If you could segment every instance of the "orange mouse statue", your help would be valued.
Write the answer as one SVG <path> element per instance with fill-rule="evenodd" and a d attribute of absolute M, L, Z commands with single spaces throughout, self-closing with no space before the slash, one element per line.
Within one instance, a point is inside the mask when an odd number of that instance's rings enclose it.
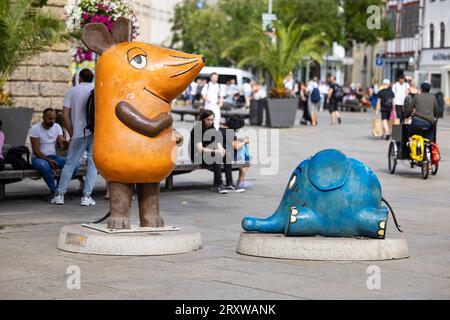
<path fill-rule="evenodd" d="M 89 23 L 84 27 L 82 41 L 90 50 L 100 55 L 95 71 L 95 119 L 94 142 L 94 162 L 103 177 L 109 181 L 110 199 L 110 212 L 108 229 L 130 229 L 130 209 L 134 185 L 136 185 L 139 207 L 140 227 L 161 227 L 165 225 L 159 213 L 159 183 L 171 173 L 175 165 L 177 154 L 177 142 L 182 138 L 172 127 L 173 120 L 170 114 L 170 102 L 185 90 L 204 66 L 204 58 L 199 55 L 188 54 L 154 45 L 131 41 L 131 22 L 123 17 L 117 19 L 110 34 L 103 23 Z"/>

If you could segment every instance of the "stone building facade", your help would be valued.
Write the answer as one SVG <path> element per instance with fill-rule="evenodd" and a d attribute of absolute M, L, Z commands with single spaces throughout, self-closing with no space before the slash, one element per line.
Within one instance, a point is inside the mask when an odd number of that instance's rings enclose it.
<path fill-rule="evenodd" d="M 69 51 L 70 47 L 70 43 L 67 42 L 58 44 L 22 63 L 15 71 L 9 79 L 6 85 L 6 90 L 12 94 L 15 106 L 32 107 L 35 111 L 32 122 L 38 121 L 41 117 L 40 111 L 48 107 L 62 109 L 64 94 L 71 86 L 71 78 L 69 70 L 69 66 L 71 59 Z M 64 7 L 67 3 L 67 0 L 48 0 L 48 9 L 59 16 L 64 18 Z"/>

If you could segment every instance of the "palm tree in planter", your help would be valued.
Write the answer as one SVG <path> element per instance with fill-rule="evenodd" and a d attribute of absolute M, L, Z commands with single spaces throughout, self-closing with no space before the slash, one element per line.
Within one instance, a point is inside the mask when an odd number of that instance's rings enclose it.
<path fill-rule="evenodd" d="M 302 63 L 309 60 L 321 61 L 328 45 L 324 35 L 320 34 L 311 34 L 310 28 L 306 25 L 301 25 L 295 20 L 286 26 L 281 22 L 274 23 L 275 31 L 275 37 L 273 41 L 268 37 L 268 33 L 262 29 L 260 25 L 253 25 L 252 30 L 248 35 L 238 40 L 224 52 L 224 57 L 236 50 L 243 50 L 249 54 L 238 63 L 238 67 L 250 66 L 262 69 L 268 73 L 273 81 L 273 85 L 270 91 L 269 110 L 270 125 L 273 127 L 290 127 L 294 124 L 297 107 L 297 102 L 293 99 L 289 99 L 283 82 L 287 75 Z"/>
<path fill-rule="evenodd" d="M 4 91 L 4 86 L 7 80 L 22 62 L 52 45 L 62 40 L 65 34 L 65 26 L 63 21 L 42 8 L 47 2 L 47 0 L 0 0 L 0 114 L 0 118 L 4 123 L 3 129 L 5 133 L 7 143 L 12 144 L 22 144 L 25 140 L 32 114 L 33 109 L 29 108 L 10 108 L 13 104 L 11 97 L 8 93 Z"/>

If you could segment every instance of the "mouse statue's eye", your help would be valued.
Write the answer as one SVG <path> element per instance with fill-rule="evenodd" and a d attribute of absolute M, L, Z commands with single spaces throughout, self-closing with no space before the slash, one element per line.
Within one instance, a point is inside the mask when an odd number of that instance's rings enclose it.
<path fill-rule="evenodd" d="M 142 69 L 146 66 L 147 62 L 147 56 L 145 52 L 145 51 L 140 48 L 133 48 L 128 51 L 127 55 L 128 61 L 130 65 L 137 69 Z"/>

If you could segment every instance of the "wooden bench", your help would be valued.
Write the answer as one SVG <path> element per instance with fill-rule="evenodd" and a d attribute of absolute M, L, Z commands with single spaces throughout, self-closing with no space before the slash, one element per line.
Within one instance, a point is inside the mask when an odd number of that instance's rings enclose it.
<path fill-rule="evenodd" d="M 26 170 L 15 170 L 10 167 L 10 165 L 7 165 L 4 171 L 0 171 L 0 200 L 3 200 L 5 197 L 5 188 L 6 184 L 8 184 L 21 181 L 26 178 L 33 179 L 37 180 L 42 178 L 42 177 L 39 171 L 34 169 Z M 76 177 L 85 176 L 87 170 L 86 166 L 81 166 L 78 171 Z M 61 169 L 57 169 L 54 174 L 57 179 L 59 178 L 62 170 Z"/>
<path fill-rule="evenodd" d="M 38 170 L 30 169 L 32 170 L 13 170 L 8 164 L 4 171 L 0 171 L 0 200 L 4 200 L 6 190 L 5 186 L 8 184 L 21 181 L 26 178 L 33 179 L 41 179 L 42 177 Z M 166 178 L 165 183 L 165 188 L 169 190 L 173 188 L 173 176 L 183 174 L 189 173 L 196 170 L 205 169 L 202 165 L 198 164 L 194 164 L 190 162 L 179 162 L 176 166 L 169 177 Z M 249 164 L 242 162 L 234 162 L 232 165 L 232 170 L 235 171 L 241 168 L 249 166 Z M 85 176 L 87 170 L 86 166 L 81 166 L 78 171 L 77 176 Z M 59 178 L 62 169 L 58 169 L 55 173 L 55 178 Z M 223 164 L 222 169 L 223 171 Z"/>
<path fill-rule="evenodd" d="M 190 107 L 173 107 L 171 111 L 172 113 L 177 114 L 181 116 L 181 121 L 184 121 L 184 116 L 186 115 L 190 115 L 194 116 L 195 120 L 197 120 L 201 112 L 201 110 L 192 108 Z M 235 115 L 239 115 L 243 117 L 244 119 L 249 118 L 249 112 L 246 110 L 238 109 L 240 110 L 221 110 L 221 116 L 225 118 L 231 117 L 231 116 Z"/>
<path fill-rule="evenodd" d="M 181 162 L 176 164 L 176 166 L 170 175 L 166 178 L 165 183 L 165 188 L 168 190 L 172 189 L 173 185 L 173 177 L 176 175 L 184 174 L 189 173 L 196 170 L 209 170 L 200 164 L 194 164 L 190 162 Z M 245 167 L 249 167 L 250 165 L 249 163 L 241 162 L 233 162 L 232 165 L 232 170 L 235 171 Z M 221 168 L 223 172 L 224 170 L 224 165 L 221 165 Z"/>

